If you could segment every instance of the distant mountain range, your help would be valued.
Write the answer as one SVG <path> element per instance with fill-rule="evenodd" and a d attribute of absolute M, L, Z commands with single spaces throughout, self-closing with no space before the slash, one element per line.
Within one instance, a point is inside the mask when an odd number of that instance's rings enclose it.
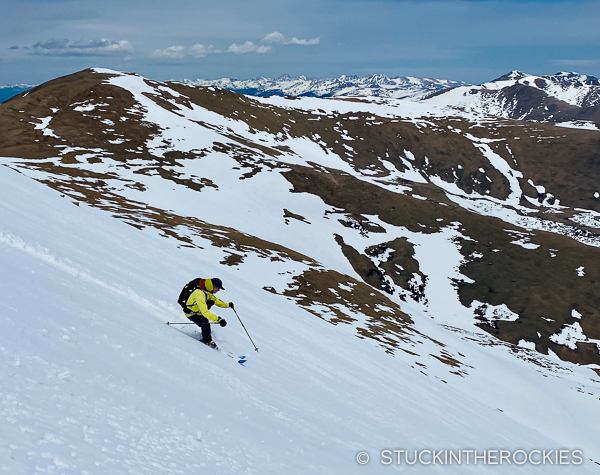
<path fill-rule="evenodd" d="M 185 80 L 185 84 L 200 86 L 214 86 L 240 93 L 259 97 L 274 96 L 342 97 L 357 96 L 384 97 L 402 99 L 419 100 L 433 93 L 443 90 L 468 85 L 467 83 L 449 80 L 408 77 L 397 77 L 391 78 L 382 74 L 374 74 L 366 77 L 348 76 L 344 75 L 337 78 L 324 80 L 310 79 L 304 76 L 296 77 L 284 75 L 276 79 L 262 78 L 243 80 L 225 78 L 217 80 Z"/>

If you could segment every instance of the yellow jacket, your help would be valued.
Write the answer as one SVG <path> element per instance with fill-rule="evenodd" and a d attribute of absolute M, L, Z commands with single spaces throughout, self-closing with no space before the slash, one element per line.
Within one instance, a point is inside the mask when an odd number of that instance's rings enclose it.
<path fill-rule="evenodd" d="M 202 290 L 198 288 L 192 292 L 185 305 L 192 311 L 190 313 L 186 312 L 185 314 L 188 318 L 193 315 L 202 315 L 211 321 L 218 322 L 222 318 L 209 311 L 208 306 L 208 301 L 212 301 L 216 306 L 223 308 L 229 308 L 229 304 L 224 302 L 219 299 L 211 292 Z"/>

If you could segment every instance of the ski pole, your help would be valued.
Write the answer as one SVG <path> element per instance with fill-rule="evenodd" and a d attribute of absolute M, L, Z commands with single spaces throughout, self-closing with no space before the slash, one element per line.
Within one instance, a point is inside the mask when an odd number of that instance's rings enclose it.
<path fill-rule="evenodd" d="M 193 322 L 166 322 L 167 325 L 171 325 L 186 324 L 197 324 Z M 208 322 L 211 324 L 216 324 L 219 322 Z"/>
<path fill-rule="evenodd" d="M 257 351 L 258 353 L 258 348 L 257 348 L 249 334 L 237 312 L 235 309 L 236 308 L 232 308 L 237 317 L 245 331 L 253 345 L 256 352 Z"/>

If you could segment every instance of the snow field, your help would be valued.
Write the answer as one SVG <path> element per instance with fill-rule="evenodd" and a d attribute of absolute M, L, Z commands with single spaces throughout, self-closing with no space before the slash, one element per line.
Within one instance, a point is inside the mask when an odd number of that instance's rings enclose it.
<path fill-rule="evenodd" d="M 357 339 L 347 330 L 327 323 L 299 309 L 293 303 L 260 290 L 261 283 L 275 279 L 266 265 L 253 261 L 237 270 L 215 265 L 223 251 L 216 249 L 184 249 L 150 229 L 139 231 L 98 210 L 74 205 L 57 193 L 5 167 L 0 167 L 1 212 L 0 255 L 3 270 L 0 353 L 4 361 L 0 389 L 0 445 L 2 470 L 11 473 L 355 473 L 398 469 L 373 462 L 367 467 L 358 466 L 354 455 L 364 449 L 374 456 L 385 448 L 562 448 L 562 444 L 531 429 L 451 385 L 411 369 L 402 359 L 389 356 L 370 341 Z M 220 297 L 233 300 L 260 351 L 256 353 L 233 315 L 218 311 L 230 322 L 226 328 L 215 328 L 215 338 L 224 350 L 217 353 L 163 322 L 182 318 L 174 303 L 181 285 L 196 274 L 221 276 L 227 289 Z M 504 467 L 502 473 L 568 473 L 576 467 Z M 499 473 L 484 466 L 431 466 L 435 472 Z M 247 356 L 246 368 L 226 355 Z M 402 466 L 403 470 L 418 471 L 418 467 Z M 577 473 L 589 471 L 583 465 Z"/>

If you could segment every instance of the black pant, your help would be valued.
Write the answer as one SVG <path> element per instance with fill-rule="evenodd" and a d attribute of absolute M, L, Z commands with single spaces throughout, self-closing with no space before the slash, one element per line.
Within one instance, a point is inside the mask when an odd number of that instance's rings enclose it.
<path fill-rule="evenodd" d="M 209 320 L 205 317 L 201 315 L 194 315 L 188 318 L 200 328 L 202 333 L 202 342 L 209 343 L 212 339 L 211 332 L 211 328 Z"/>

